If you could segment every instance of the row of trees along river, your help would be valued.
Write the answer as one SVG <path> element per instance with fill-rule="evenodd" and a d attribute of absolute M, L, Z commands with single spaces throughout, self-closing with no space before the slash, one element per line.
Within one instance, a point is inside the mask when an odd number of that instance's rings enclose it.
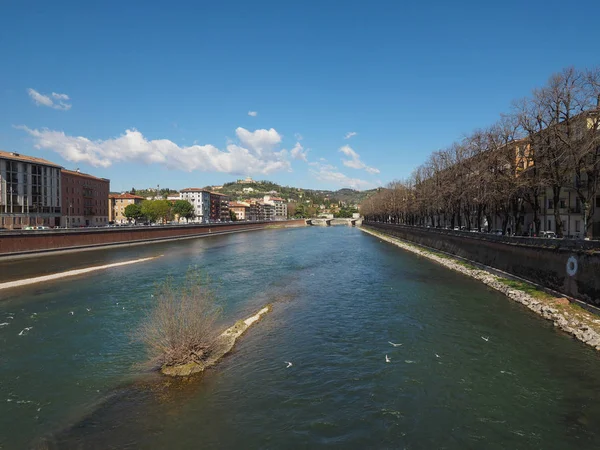
<path fill-rule="evenodd" d="M 178 200 L 173 203 L 170 200 L 146 200 L 138 204 L 131 204 L 126 207 L 123 214 L 131 221 L 165 222 L 170 221 L 176 218 L 180 220 L 183 218 L 192 220 L 195 216 L 193 205 L 189 202 L 185 200 Z"/>
<path fill-rule="evenodd" d="M 558 206 L 566 188 L 575 190 L 577 201 L 576 209 L 582 214 L 584 235 L 589 237 L 591 221 L 600 184 L 600 68 L 582 70 L 567 68 L 551 76 L 546 85 L 533 90 L 531 96 L 513 102 L 511 110 L 490 127 L 476 130 L 445 148 L 435 152 L 405 180 L 392 182 L 388 187 L 363 202 L 362 213 L 369 219 L 414 225 L 445 226 L 463 226 L 481 231 L 486 219 L 489 228 L 494 217 L 501 217 L 504 230 L 511 218 L 517 233 L 523 232 L 525 211 L 531 212 L 533 219 L 533 232 L 540 233 L 542 202 L 545 196 Z M 562 236 L 564 227 L 559 208 L 553 208 L 557 235 Z"/>

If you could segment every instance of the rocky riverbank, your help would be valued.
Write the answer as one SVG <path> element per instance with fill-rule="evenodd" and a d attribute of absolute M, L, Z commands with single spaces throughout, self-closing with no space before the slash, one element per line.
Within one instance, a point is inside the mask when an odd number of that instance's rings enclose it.
<path fill-rule="evenodd" d="M 264 315 L 271 311 L 271 306 L 267 305 L 255 314 L 243 320 L 237 322 L 218 336 L 208 358 L 204 361 L 200 363 L 195 362 L 174 366 L 164 366 L 160 369 L 162 373 L 169 376 L 187 376 L 201 372 L 217 363 L 222 358 L 231 351 L 237 340 L 242 334 L 246 332 L 248 328 L 259 321 Z"/>
<path fill-rule="evenodd" d="M 361 230 L 378 238 L 411 252 L 432 260 L 446 267 L 476 279 L 504 294 L 511 299 L 522 304 L 544 318 L 553 322 L 555 326 L 570 334 L 582 342 L 600 351 L 600 318 L 577 305 L 566 298 L 553 296 L 537 288 L 533 285 L 522 281 L 517 281 L 501 277 L 476 267 L 464 261 L 454 257 L 418 246 L 386 235 L 363 226 Z"/>

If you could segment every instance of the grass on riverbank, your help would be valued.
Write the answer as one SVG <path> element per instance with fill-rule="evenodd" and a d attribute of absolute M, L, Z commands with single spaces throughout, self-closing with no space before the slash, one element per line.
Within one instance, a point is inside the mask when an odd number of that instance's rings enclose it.
<path fill-rule="evenodd" d="M 533 297 L 540 300 L 554 300 L 557 298 L 549 294 L 529 283 L 521 281 L 508 279 L 499 277 L 498 280 L 499 282 L 517 290 L 524 292 Z"/>

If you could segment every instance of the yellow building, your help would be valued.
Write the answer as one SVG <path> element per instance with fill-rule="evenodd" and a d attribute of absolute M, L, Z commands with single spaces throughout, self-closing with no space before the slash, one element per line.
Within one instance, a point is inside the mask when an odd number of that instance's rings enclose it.
<path fill-rule="evenodd" d="M 125 216 L 125 209 L 128 205 L 133 204 L 139 204 L 145 199 L 142 197 L 128 193 L 124 193 L 122 194 L 113 194 L 109 195 L 109 222 L 120 223 L 127 223 L 128 220 Z"/>

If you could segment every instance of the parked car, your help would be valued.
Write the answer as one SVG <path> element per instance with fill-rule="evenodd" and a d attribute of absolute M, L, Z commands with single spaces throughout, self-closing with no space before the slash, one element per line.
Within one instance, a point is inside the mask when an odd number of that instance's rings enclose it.
<path fill-rule="evenodd" d="M 549 238 L 554 239 L 557 237 L 555 232 L 551 231 L 541 231 L 540 233 L 540 237 L 545 238 Z"/>
<path fill-rule="evenodd" d="M 502 229 L 494 229 L 490 231 L 490 234 L 498 235 L 502 235 L 504 234 Z"/>

